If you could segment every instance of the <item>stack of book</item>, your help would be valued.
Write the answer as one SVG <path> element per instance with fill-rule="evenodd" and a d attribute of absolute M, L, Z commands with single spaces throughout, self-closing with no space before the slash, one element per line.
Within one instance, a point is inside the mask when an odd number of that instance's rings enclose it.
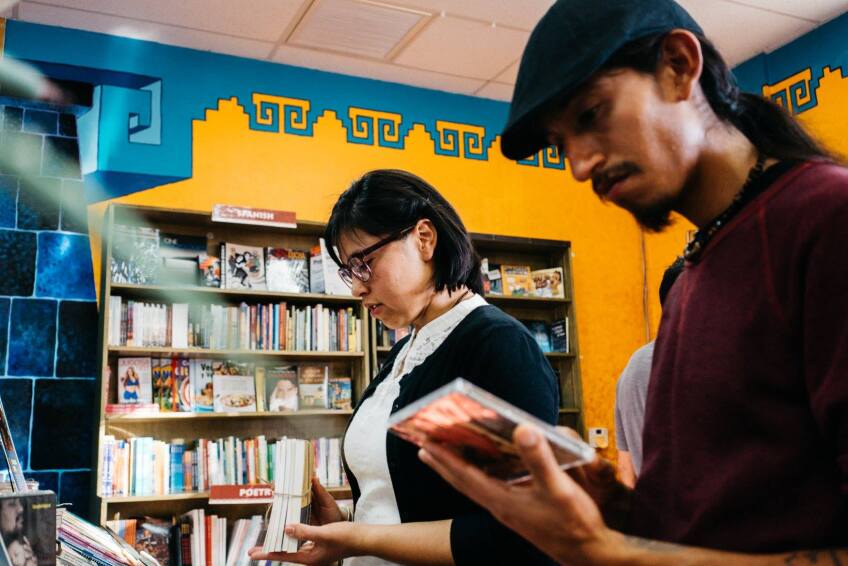
<path fill-rule="evenodd" d="M 301 307 L 290 306 L 285 303 L 250 305 L 243 303 L 237 306 L 125 301 L 120 296 L 114 295 L 109 298 L 109 346 L 232 349 L 256 351 L 362 351 L 362 322 L 352 307 L 332 309 L 319 304 Z"/>
<path fill-rule="evenodd" d="M 284 534 L 286 525 L 294 523 L 309 523 L 311 496 L 311 479 L 314 473 L 314 451 L 309 441 L 283 438 L 277 444 L 274 452 L 275 468 L 280 471 L 274 479 L 274 495 L 268 527 L 263 547 L 263 552 L 296 552 L 299 546 L 299 540 Z"/>
<path fill-rule="evenodd" d="M 200 439 L 187 443 L 181 439 L 174 439 L 169 443 L 149 437 L 119 439 L 107 434 L 102 442 L 103 464 L 101 468 L 102 496 L 146 496 L 207 491 L 213 485 L 251 485 L 275 482 L 281 472 L 274 454 L 283 440 L 269 441 L 263 435 L 253 438 L 242 439 L 230 437 L 213 440 Z M 341 487 L 346 480 L 342 468 L 340 438 L 318 438 L 311 442 L 312 456 L 320 482 L 327 487 Z"/>
<path fill-rule="evenodd" d="M 89 566 L 93 564 L 108 566 L 160 566 L 159 562 L 146 551 L 140 552 L 132 545 L 127 543 L 121 538 L 108 530 L 90 523 L 68 511 L 61 508 L 57 510 L 58 540 L 62 547 L 56 558 L 58 564 L 78 566 Z"/>

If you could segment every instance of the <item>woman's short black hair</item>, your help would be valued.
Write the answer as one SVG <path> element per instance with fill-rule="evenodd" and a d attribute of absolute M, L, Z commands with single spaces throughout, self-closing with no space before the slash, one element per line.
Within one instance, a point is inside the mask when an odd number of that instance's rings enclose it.
<path fill-rule="evenodd" d="M 482 294 L 483 289 L 480 259 L 474 248 L 467 230 L 455 210 L 434 187 L 416 175 L 400 170 L 376 170 L 367 173 L 353 183 L 339 198 L 334 206 L 325 231 L 325 239 L 328 244 L 328 252 L 336 264 L 343 265 L 335 250 L 339 245 L 342 234 L 360 231 L 378 237 L 394 234 L 415 225 L 419 220 L 428 219 L 433 225 L 438 235 L 434 256 L 434 287 L 437 292 L 447 289 L 450 293 L 464 285 L 475 293 Z"/>

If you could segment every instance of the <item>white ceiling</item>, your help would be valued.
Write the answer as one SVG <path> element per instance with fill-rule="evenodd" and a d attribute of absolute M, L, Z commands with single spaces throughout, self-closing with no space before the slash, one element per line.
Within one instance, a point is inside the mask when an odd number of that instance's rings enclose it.
<path fill-rule="evenodd" d="M 0 15 L 31 22 L 88 30 L 210 51 L 319 69 L 506 101 L 510 100 L 521 53 L 534 25 L 554 0 L 177 0 L 25 0 L 8 7 L 12 0 L 0 0 Z M 731 64 L 737 64 L 761 52 L 772 51 L 848 10 L 848 0 L 679 0 L 701 24 Z"/>

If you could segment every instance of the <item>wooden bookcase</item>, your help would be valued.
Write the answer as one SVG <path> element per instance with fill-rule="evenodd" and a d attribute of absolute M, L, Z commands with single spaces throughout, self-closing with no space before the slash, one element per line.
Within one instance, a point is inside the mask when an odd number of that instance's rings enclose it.
<path fill-rule="evenodd" d="M 559 267 L 563 269 L 564 298 L 520 297 L 497 295 L 486 295 L 486 300 L 519 320 L 540 320 L 549 324 L 555 320 L 568 319 L 569 351 L 565 353 L 555 352 L 547 353 L 546 357 L 559 377 L 560 393 L 560 409 L 559 424 L 573 428 L 585 437 L 580 372 L 580 360 L 575 315 L 570 243 L 566 241 L 536 239 L 491 235 L 475 233 L 471 235 L 476 249 L 482 258 L 487 258 L 490 264 L 529 265 L 533 270 Z M 376 374 L 391 348 L 379 344 L 375 320 L 370 319 L 371 349 L 371 369 Z"/>
<path fill-rule="evenodd" d="M 141 225 L 157 228 L 164 232 L 207 237 L 209 255 L 218 255 L 220 242 L 231 242 L 249 245 L 283 247 L 307 250 L 315 246 L 324 229 L 324 224 L 300 221 L 296 229 L 285 229 L 211 222 L 210 213 L 121 205 L 113 205 L 108 208 L 104 222 L 100 286 L 99 373 L 98 416 L 96 427 L 92 489 L 93 507 L 100 522 L 117 517 L 177 515 L 201 506 L 220 516 L 236 518 L 264 512 L 264 507 L 257 505 L 210 505 L 206 492 L 134 497 L 102 497 L 103 435 L 125 438 L 149 436 L 160 440 L 235 437 L 244 438 L 264 434 L 269 440 L 283 436 L 306 438 L 342 436 L 352 411 L 326 410 L 308 410 L 293 412 L 222 413 L 165 413 L 142 415 L 106 415 L 104 406 L 117 400 L 117 362 L 120 357 L 171 357 L 229 359 L 270 365 L 307 361 L 327 363 L 341 374 L 351 376 L 354 403 L 367 384 L 371 374 L 366 312 L 360 301 L 352 297 L 305 293 L 301 294 L 194 287 L 119 284 L 111 282 L 110 271 L 112 233 L 116 225 Z M 256 304 L 284 302 L 299 306 L 321 304 L 332 307 L 351 307 L 363 323 L 363 347 L 361 352 L 327 352 L 214 350 L 195 348 L 146 348 L 109 346 L 108 329 L 110 298 L 113 294 L 128 300 L 217 304 Z M 337 498 L 350 498 L 350 489 L 335 488 L 330 490 Z"/>

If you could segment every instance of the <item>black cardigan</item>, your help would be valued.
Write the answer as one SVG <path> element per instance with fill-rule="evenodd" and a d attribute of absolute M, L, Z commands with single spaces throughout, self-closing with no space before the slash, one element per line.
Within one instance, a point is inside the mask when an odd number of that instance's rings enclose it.
<path fill-rule="evenodd" d="M 494 306 L 486 305 L 474 309 L 427 359 L 401 379 L 399 395 L 392 408 L 392 414 L 459 376 L 549 423 L 556 423 L 559 403 L 555 374 L 533 337 L 523 325 Z M 499 523 L 487 512 L 456 491 L 431 469 L 419 460 L 416 446 L 389 433 L 386 440 L 387 461 L 402 523 L 453 519 L 450 536 L 452 555 L 456 564 L 504 564 L 517 565 L 554 564 L 549 559 L 516 534 Z M 390 373 L 395 358 L 408 337 L 395 345 L 377 375 L 363 393 L 356 409 Z M 360 495 L 357 481 L 343 459 L 355 503 Z"/>

